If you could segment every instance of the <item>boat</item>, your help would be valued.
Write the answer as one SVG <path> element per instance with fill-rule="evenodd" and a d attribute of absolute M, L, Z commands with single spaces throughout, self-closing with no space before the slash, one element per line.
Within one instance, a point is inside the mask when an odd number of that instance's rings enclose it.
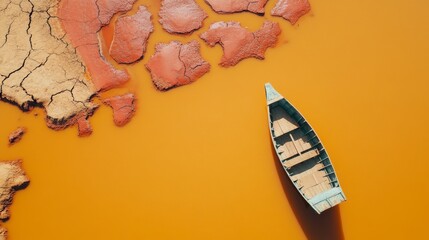
<path fill-rule="evenodd" d="M 320 139 L 314 130 L 299 111 L 272 87 L 270 83 L 265 84 L 267 104 L 270 131 L 273 145 L 281 164 L 289 178 L 302 196 L 308 203 L 318 214 L 346 200 L 330 158 Z"/>

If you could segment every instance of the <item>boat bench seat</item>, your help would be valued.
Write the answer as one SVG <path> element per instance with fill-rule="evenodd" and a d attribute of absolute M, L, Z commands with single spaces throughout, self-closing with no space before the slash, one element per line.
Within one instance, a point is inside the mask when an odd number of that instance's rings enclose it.
<path fill-rule="evenodd" d="M 283 161 L 283 163 L 282 163 L 285 167 L 289 169 L 294 166 L 300 163 L 308 160 L 314 157 L 319 155 L 319 151 L 317 149 L 313 149 L 311 150 L 306 152 L 290 159 Z"/>

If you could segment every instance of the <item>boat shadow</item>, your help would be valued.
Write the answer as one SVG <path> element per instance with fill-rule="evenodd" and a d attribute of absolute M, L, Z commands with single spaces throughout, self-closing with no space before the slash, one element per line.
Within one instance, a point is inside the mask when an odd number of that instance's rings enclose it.
<path fill-rule="evenodd" d="M 283 188 L 286 197 L 307 239 L 312 240 L 343 240 L 344 236 L 341 219 L 340 210 L 338 206 L 332 208 L 318 215 L 302 197 L 288 177 L 279 161 L 276 153 L 274 149 L 272 149 L 273 158 L 275 162 L 277 172 Z"/>

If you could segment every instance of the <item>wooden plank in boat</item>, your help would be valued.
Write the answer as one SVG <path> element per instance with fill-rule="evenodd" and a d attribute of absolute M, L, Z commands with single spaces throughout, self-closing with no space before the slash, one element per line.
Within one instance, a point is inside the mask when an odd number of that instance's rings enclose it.
<path fill-rule="evenodd" d="M 301 152 L 303 152 L 311 148 L 312 146 L 310 142 L 308 141 L 308 137 L 301 131 L 297 131 L 292 134 L 298 151 Z"/>
<path fill-rule="evenodd" d="M 327 191 L 331 189 L 333 187 L 329 184 L 329 180 L 327 180 L 323 182 L 308 188 L 304 190 L 302 190 L 303 193 L 306 198 L 310 199 L 319 194 Z"/>
<path fill-rule="evenodd" d="M 283 153 L 280 154 L 282 160 L 286 159 L 298 154 L 298 152 L 295 147 L 293 141 L 292 143 L 292 139 L 291 141 L 286 141 L 285 144 L 280 147 L 279 149 L 280 151 L 280 148 L 283 150 Z"/>
<path fill-rule="evenodd" d="M 313 149 L 301 155 L 299 155 L 291 159 L 284 161 L 283 164 L 285 167 L 290 168 L 300 163 L 308 160 L 314 157 L 319 155 L 319 153 L 317 149 Z"/>
<path fill-rule="evenodd" d="M 293 118 L 280 106 L 275 106 L 277 107 L 271 108 L 272 123 L 273 122 L 274 137 L 278 137 L 290 132 L 298 128 L 299 126 Z"/>
<path fill-rule="evenodd" d="M 315 165 L 311 168 L 308 168 L 308 169 L 298 174 L 295 174 L 291 176 L 290 177 L 293 182 L 297 181 L 302 178 L 306 176 L 314 173 L 318 171 L 319 171 L 324 168 L 324 164 L 320 163 L 319 163 Z"/>
<path fill-rule="evenodd" d="M 326 181 L 329 182 L 329 178 L 325 177 L 325 175 L 324 171 L 318 171 L 316 172 L 312 172 L 314 173 L 305 176 L 301 178 L 296 181 L 297 186 L 303 190 L 304 190 L 317 185 L 321 183 Z"/>

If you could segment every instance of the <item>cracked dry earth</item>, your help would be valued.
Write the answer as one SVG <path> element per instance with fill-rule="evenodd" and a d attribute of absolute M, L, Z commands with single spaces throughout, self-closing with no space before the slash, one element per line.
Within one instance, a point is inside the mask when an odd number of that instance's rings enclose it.
<path fill-rule="evenodd" d="M 85 75 L 86 69 L 76 52 L 75 48 L 69 43 L 56 15 L 58 4 L 56 0 L 39 1 L 19 0 L 1 0 L 0 5 L 0 93 L 1 99 L 15 104 L 26 111 L 35 106 L 39 106 L 45 108 L 47 116 L 47 124 L 52 128 L 63 128 L 73 124 L 78 120 L 73 116 L 89 116 L 98 106 L 90 101 L 95 92 L 94 86 Z"/>
<path fill-rule="evenodd" d="M 12 199 L 16 191 L 20 190 L 28 186 L 29 180 L 22 168 L 20 159 L 16 161 L 12 161 L 0 162 L 0 221 L 4 222 L 9 219 L 10 215 L 9 211 L 9 207 L 12 203 Z M 0 240 L 7 240 L 7 230 L 0 225 Z"/>
<path fill-rule="evenodd" d="M 129 74 L 125 71 L 116 69 L 100 54 L 100 42 L 98 34 L 102 27 L 108 24 L 115 13 L 130 10 L 135 0 L 1 0 L 0 5 L 0 94 L 1 100 L 15 104 L 26 112 L 34 107 L 41 107 L 45 109 L 47 124 L 52 129 L 59 130 L 77 124 L 80 136 L 86 136 L 91 134 L 92 130 L 88 119 L 99 106 L 91 101 L 98 92 L 114 88 L 129 80 Z"/>

